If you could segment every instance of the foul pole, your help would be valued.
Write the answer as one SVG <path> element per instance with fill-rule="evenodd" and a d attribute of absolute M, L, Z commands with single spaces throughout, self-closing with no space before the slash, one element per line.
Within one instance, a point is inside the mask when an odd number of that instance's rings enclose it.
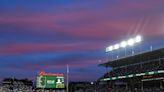
<path fill-rule="evenodd" d="M 69 92 L 69 65 L 67 63 L 67 81 L 66 88 L 66 92 Z"/>

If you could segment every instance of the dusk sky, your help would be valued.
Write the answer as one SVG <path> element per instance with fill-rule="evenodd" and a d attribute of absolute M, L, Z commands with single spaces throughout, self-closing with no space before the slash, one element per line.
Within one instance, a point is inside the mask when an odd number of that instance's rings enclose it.
<path fill-rule="evenodd" d="M 104 67 L 98 67 L 98 64 L 105 62 L 110 58 L 109 53 L 105 53 L 105 48 L 110 45 L 112 45 L 137 35 L 142 35 L 143 39 L 142 43 L 134 47 L 134 49 L 142 45 L 142 50 L 144 51 L 148 50 L 151 45 L 155 49 L 164 47 L 164 0 L 0 0 L 0 79 L 8 77 L 27 78 L 35 80 L 37 74 L 42 71 L 53 73 L 66 73 L 66 65 L 69 64 L 70 68 L 70 73 L 69 73 L 71 81 L 93 81 L 97 79 L 103 75 L 106 72 Z"/>

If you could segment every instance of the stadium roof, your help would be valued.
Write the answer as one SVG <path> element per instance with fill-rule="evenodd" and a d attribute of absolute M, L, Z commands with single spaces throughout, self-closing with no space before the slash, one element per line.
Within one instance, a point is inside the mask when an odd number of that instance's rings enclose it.
<path fill-rule="evenodd" d="M 113 67 L 114 68 L 128 65 L 132 64 L 139 63 L 146 61 L 153 60 L 157 59 L 164 58 L 164 48 L 159 49 L 155 50 L 142 53 L 140 53 L 138 54 L 125 57 L 114 60 L 111 60 L 105 63 L 98 65 L 100 66 L 109 67 Z"/>

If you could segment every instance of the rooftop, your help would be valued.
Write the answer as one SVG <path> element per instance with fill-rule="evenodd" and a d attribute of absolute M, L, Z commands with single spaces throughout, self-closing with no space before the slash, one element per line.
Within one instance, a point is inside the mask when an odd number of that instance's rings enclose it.
<path fill-rule="evenodd" d="M 115 68 L 123 66 L 131 65 L 132 64 L 141 63 L 147 61 L 155 60 L 156 59 L 160 59 L 164 58 L 164 48 L 161 48 L 156 50 L 140 53 L 138 54 L 125 57 L 113 60 L 110 60 L 105 63 L 100 64 L 99 66 L 110 67 Z"/>

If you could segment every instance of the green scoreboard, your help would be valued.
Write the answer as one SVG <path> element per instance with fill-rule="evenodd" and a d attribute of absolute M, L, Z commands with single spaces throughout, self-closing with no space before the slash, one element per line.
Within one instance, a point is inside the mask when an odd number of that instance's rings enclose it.
<path fill-rule="evenodd" d="M 64 76 L 45 76 L 39 75 L 38 77 L 37 75 L 37 80 L 36 87 L 39 88 L 64 88 Z"/>

